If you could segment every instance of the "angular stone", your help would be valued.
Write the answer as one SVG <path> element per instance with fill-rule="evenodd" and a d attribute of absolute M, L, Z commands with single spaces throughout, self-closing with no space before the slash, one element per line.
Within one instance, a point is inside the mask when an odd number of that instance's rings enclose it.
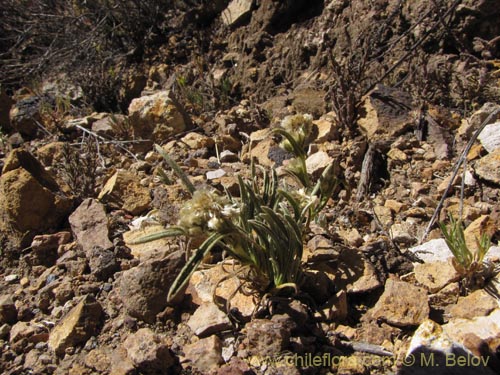
<path fill-rule="evenodd" d="M 239 158 L 237 154 L 229 150 L 225 150 L 220 153 L 220 161 L 223 163 L 231 163 L 239 161 Z"/>
<path fill-rule="evenodd" d="M 422 375 L 430 373 L 442 375 L 448 374 L 465 375 L 470 374 L 472 366 L 467 366 L 463 364 L 458 364 L 458 360 L 470 363 L 476 363 L 473 368 L 474 374 L 493 375 L 494 371 L 484 365 L 484 361 L 488 358 L 473 358 L 474 354 L 448 334 L 444 328 L 431 320 L 427 319 L 418 328 L 413 336 L 404 363 L 407 365 L 402 367 L 398 374 L 405 375 Z M 432 360 L 432 365 L 435 370 L 429 371 L 429 362 L 425 363 L 430 357 Z M 425 357 L 425 361 L 419 360 Z"/>
<path fill-rule="evenodd" d="M 468 119 L 464 119 L 457 133 L 456 138 L 470 139 L 473 134 L 486 119 L 491 113 L 500 107 L 498 104 L 490 103 L 486 103 L 478 110 Z M 491 120 L 491 124 L 499 120 L 500 120 L 500 114 L 499 114 Z"/>
<path fill-rule="evenodd" d="M 453 256 L 447 245 L 445 240 L 441 238 L 437 239 L 434 239 L 426 242 L 421 245 L 410 248 L 409 250 L 425 262 L 445 261 Z"/>
<path fill-rule="evenodd" d="M 497 148 L 489 154 L 482 158 L 477 161 L 474 167 L 476 173 L 479 177 L 483 179 L 494 183 L 500 186 L 500 148 Z"/>
<path fill-rule="evenodd" d="M 129 118 L 134 134 L 135 138 L 152 139 L 156 142 L 160 142 L 171 136 L 186 130 L 189 125 L 189 119 L 181 106 L 169 91 L 162 91 L 154 94 L 133 99 L 128 109 L 129 113 Z"/>
<path fill-rule="evenodd" d="M 211 373 L 217 369 L 223 362 L 222 351 L 222 341 L 215 335 L 202 339 L 190 344 L 188 344 L 183 347 L 185 361 L 197 369 L 202 373 L 206 374 Z"/>
<path fill-rule="evenodd" d="M 451 263 L 449 259 L 445 261 L 438 261 L 430 263 L 415 263 L 414 266 L 415 277 L 418 282 L 425 287 L 432 293 L 436 293 L 450 283 L 459 280 L 460 276 L 453 265 Z"/>
<path fill-rule="evenodd" d="M 232 325 L 227 315 L 222 311 L 212 302 L 206 302 L 201 304 L 190 318 L 187 324 L 190 328 L 197 336 L 202 337 L 208 336 L 226 330 L 231 329 Z"/>
<path fill-rule="evenodd" d="M 396 89 L 392 89 L 379 84 L 373 91 L 366 96 L 364 103 L 361 109 L 363 113 L 358 121 L 359 126 L 363 129 L 371 140 L 380 139 L 397 136 L 402 134 L 413 127 L 414 123 L 414 119 L 411 110 L 412 106 L 410 96 Z"/>
<path fill-rule="evenodd" d="M 382 285 L 377 276 L 376 270 L 370 262 L 366 258 L 361 251 L 350 249 L 345 249 L 340 254 L 338 258 L 339 267 L 335 278 L 335 282 L 339 289 L 345 289 L 348 294 L 355 293 L 361 293 L 368 292 L 380 287 Z"/>
<path fill-rule="evenodd" d="M 96 334 L 98 329 L 103 311 L 101 306 L 91 295 L 87 295 L 61 319 L 52 330 L 49 337 L 48 344 L 49 348 L 55 352 L 58 356 L 62 356 L 67 348 L 72 347 L 85 342 L 92 336 Z"/>
<path fill-rule="evenodd" d="M 36 154 L 38 158 L 41 162 L 46 167 L 52 166 L 56 164 L 56 162 L 61 161 L 62 157 L 63 148 L 66 143 L 64 142 L 51 142 L 37 149 Z"/>
<path fill-rule="evenodd" d="M 429 309 L 427 293 L 423 288 L 416 287 L 408 283 L 399 280 L 387 279 L 384 292 L 371 311 L 371 317 L 375 319 L 381 319 L 389 324 L 399 327 L 416 326 L 422 323 L 429 315 Z"/>
<path fill-rule="evenodd" d="M 42 121 L 40 112 L 41 102 L 41 98 L 33 95 L 33 96 L 26 97 L 16 102 L 11 108 L 9 113 L 10 119 L 10 123 L 15 130 L 20 133 L 23 137 L 27 137 L 29 139 L 34 138 L 41 133 L 41 130 L 37 123 L 41 123 Z"/>
<path fill-rule="evenodd" d="M 174 359 L 170 352 L 165 340 L 160 336 L 156 334 L 149 328 L 140 328 L 137 332 L 130 334 L 124 342 L 123 346 L 127 352 L 129 357 L 132 361 L 137 369 L 144 373 L 164 372 L 174 363 Z"/>
<path fill-rule="evenodd" d="M 129 212 L 133 215 L 137 215 L 147 210 L 152 201 L 148 189 L 140 184 L 140 178 L 136 175 L 126 171 L 117 171 L 106 183 L 99 195 L 98 199 L 111 205 Z"/>
<path fill-rule="evenodd" d="M 216 170 L 207 172 L 206 175 L 207 180 L 212 180 L 220 178 L 226 175 L 226 173 L 224 169 L 218 169 Z"/>
<path fill-rule="evenodd" d="M 170 287 L 185 263 L 185 255 L 182 251 L 178 251 L 163 258 L 157 259 L 150 259 L 129 270 L 125 271 L 119 281 L 119 293 L 125 309 L 128 314 L 149 323 L 154 323 L 157 314 L 164 310 L 167 305 L 167 294 Z"/>
<path fill-rule="evenodd" d="M 478 138 L 485 149 L 490 153 L 496 149 L 500 148 L 500 122 L 494 122 L 496 123 L 486 125 L 485 127 L 479 135 Z"/>
<path fill-rule="evenodd" d="M 71 207 L 71 201 L 58 192 L 58 187 L 54 180 L 47 178 L 46 173 L 37 160 L 31 156 L 31 160 L 36 160 L 37 166 L 28 165 L 35 173 L 31 173 L 22 166 L 11 170 L 12 164 L 5 164 L 3 173 L 0 179 L 0 230 L 3 234 L 10 233 L 9 240 L 19 244 L 20 237 L 28 232 L 41 232 L 57 226 L 66 216 Z"/>
<path fill-rule="evenodd" d="M 460 297 L 456 305 L 452 306 L 449 312 L 453 318 L 458 318 L 471 319 L 477 317 L 489 315 L 493 310 L 500 308 L 500 302 L 495 298 L 482 289 L 476 291 L 465 297 Z"/>
<path fill-rule="evenodd" d="M 408 207 L 405 204 L 393 199 L 389 199 L 385 201 L 384 206 L 388 208 L 393 212 L 396 213 L 398 213 L 403 209 Z"/>
<path fill-rule="evenodd" d="M 89 267 L 92 275 L 93 275 L 99 280 L 106 281 L 116 272 L 120 270 L 120 266 L 113 251 L 96 247 L 87 252 L 87 257 L 89 261 Z"/>
<path fill-rule="evenodd" d="M 248 342 L 248 348 L 250 353 L 256 355 L 261 355 L 265 353 L 270 356 L 276 355 L 286 349 L 290 343 L 290 330 L 280 322 L 276 322 L 265 319 L 255 319 L 245 325 L 245 330 Z"/>
<path fill-rule="evenodd" d="M 113 244 L 109 239 L 108 219 L 106 214 L 104 205 L 100 203 L 96 200 L 91 198 L 87 198 L 80 205 L 69 217 L 69 221 L 74 235 L 78 243 L 87 254 L 95 247 L 98 247 L 106 250 L 112 248 Z"/>
<path fill-rule="evenodd" d="M 194 303 L 202 305 L 204 303 L 213 303 L 214 290 L 216 287 L 215 295 L 218 300 L 224 302 L 230 299 L 229 304 L 231 309 L 237 309 L 240 314 L 245 318 L 250 318 L 256 308 L 255 302 L 252 296 L 242 293 L 240 289 L 240 281 L 235 277 L 228 277 L 227 268 L 220 265 L 217 265 L 208 269 L 195 271 L 191 277 L 186 292 L 191 294 Z"/>
<path fill-rule="evenodd" d="M 203 148 L 207 148 L 210 149 L 214 147 L 215 143 L 214 138 L 201 134 L 195 132 L 191 132 L 183 137 L 180 141 L 185 144 L 190 148 L 196 150 Z"/>
<path fill-rule="evenodd" d="M 251 12 L 253 6 L 254 0 L 232 0 L 229 4 L 227 8 L 222 12 L 222 20 L 225 25 L 232 26 L 236 26 L 248 18 Z"/>
<path fill-rule="evenodd" d="M 274 165 L 274 161 L 269 158 L 270 150 L 276 145 L 272 138 L 267 138 L 254 145 L 250 152 L 248 156 L 251 158 L 257 159 L 257 163 L 262 166 L 267 167 L 271 167 Z"/>
<path fill-rule="evenodd" d="M 480 240 L 482 235 L 486 235 L 490 240 L 499 228 L 499 223 L 494 220 L 491 215 L 482 215 L 471 223 L 467 227 L 464 231 L 465 241 L 469 250 L 474 253 L 478 250 L 477 240 Z"/>
<path fill-rule="evenodd" d="M 335 161 L 327 153 L 323 151 L 319 151 L 309 156 L 306 160 L 306 168 L 308 173 L 318 179 L 324 169 L 333 163 Z"/>
<path fill-rule="evenodd" d="M 13 300 L 10 295 L 2 295 L 0 298 L 0 325 L 5 323 L 12 324 L 17 322 L 17 310 Z"/>
<path fill-rule="evenodd" d="M 126 349 L 122 347 L 124 346 L 120 346 L 114 350 L 110 357 L 111 367 L 110 371 L 110 375 L 136 375 L 137 371 L 132 360 L 128 356 Z"/>
<path fill-rule="evenodd" d="M 479 345 L 476 346 L 476 343 L 468 342 L 468 338 L 473 335 L 477 337 L 482 343 L 487 345 L 487 342 L 492 342 L 500 338 L 500 309 L 496 309 L 487 316 L 482 316 L 471 319 L 465 319 L 459 318 L 451 319 L 447 324 L 443 325 L 444 332 L 455 341 L 465 345 L 470 343 L 475 345 L 467 345 L 467 348 L 472 351 L 477 351 Z M 495 348 L 490 349 L 493 353 Z"/>
<path fill-rule="evenodd" d="M 119 136 L 120 138 L 130 136 L 132 135 L 130 125 L 126 116 L 117 114 L 113 114 L 113 115 L 105 117 L 94 122 L 91 128 L 93 132 L 99 135 L 103 136 L 114 137 Z"/>
<path fill-rule="evenodd" d="M 338 128 L 336 122 L 333 117 L 334 115 L 330 116 L 329 114 L 326 115 L 321 117 L 321 118 L 312 122 L 317 129 L 317 134 L 315 142 L 319 143 L 328 142 L 339 139 L 339 133 Z"/>
<path fill-rule="evenodd" d="M 144 225 L 137 229 L 135 229 L 123 233 L 123 238 L 126 244 L 131 250 L 131 254 L 135 257 L 141 260 L 145 260 L 151 257 L 153 257 L 157 254 L 162 253 L 170 247 L 171 238 L 162 238 L 152 241 L 133 244 L 134 241 L 138 241 L 146 236 L 152 235 L 165 231 L 165 226 L 157 224 L 153 224 L 151 225 Z"/>

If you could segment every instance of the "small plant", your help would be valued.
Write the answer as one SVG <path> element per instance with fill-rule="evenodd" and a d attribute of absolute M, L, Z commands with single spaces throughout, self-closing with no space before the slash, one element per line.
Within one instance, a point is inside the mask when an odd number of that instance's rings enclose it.
<path fill-rule="evenodd" d="M 67 143 L 63 144 L 61 155 L 61 161 L 59 165 L 58 172 L 63 180 L 64 180 L 77 200 L 82 201 L 86 198 L 95 196 L 96 176 L 96 171 L 98 164 L 98 156 L 97 143 L 88 138 L 82 143 L 80 151 L 75 150 Z"/>
<path fill-rule="evenodd" d="M 477 251 L 472 251 L 468 248 L 465 237 L 464 230 L 461 220 L 457 220 L 450 216 L 450 224 L 448 228 L 444 223 L 440 223 L 440 227 L 448 246 L 454 257 L 452 260 L 454 268 L 458 271 L 462 278 L 462 284 L 467 291 L 478 287 L 482 287 L 487 280 L 494 276 L 494 268 L 489 262 L 485 262 L 484 258 L 489 249 L 491 244 L 488 235 L 484 232 L 480 239 L 476 239 L 477 247 Z"/>
<path fill-rule="evenodd" d="M 192 197 L 181 210 L 178 225 L 167 228 L 163 232 L 141 238 L 133 243 L 142 243 L 169 236 L 183 235 L 193 237 L 203 236 L 204 242 L 193 254 L 174 282 L 168 294 L 168 300 L 175 298 L 183 288 L 206 255 L 217 245 L 240 264 L 239 277 L 255 291 L 261 293 L 275 293 L 284 289 L 288 289 L 298 292 L 303 278 L 303 272 L 301 263 L 304 236 L 308 232 L 311 221 L 315 219 L 326 204 L 338 183 L 332 174 L 332 167 L 327 168 L 317 182 L 312 186 L 305 170 L 289 172 L 303 183 L 303 189 L 291 189 L 286 185 L 280 186 L 275 169 L 269 171 L 251 164 L 251 180 L 245 181 L 239 176 L 240 197 L 236 198 L 227 191 L 225 196 L 209 190 L 195 190 L 188 178 L 169 156 L 157 145 L 156 150 L 161 154 L 185 184 Z M 309 117 L 302 117 L 290 122 L 296 126 L 276 130 L 285 138 L 281 145 L 294 152 L 299 163 L 306 159 L 303 147 L 307 138 Z M 261 169 L 261 179 L 257 175 L 257 168 Z"/>

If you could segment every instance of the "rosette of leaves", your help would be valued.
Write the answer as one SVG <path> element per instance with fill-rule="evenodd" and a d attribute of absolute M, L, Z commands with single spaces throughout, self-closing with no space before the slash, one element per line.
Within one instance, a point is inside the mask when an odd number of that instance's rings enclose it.
<path fill-rule="evenodd" d="M 336 184 L 328 181 L 332 178 L 331 169 L 327 168 L 310 192 L 299 194 L 295 191 L 288 191 L 285 186 L 280 188 L 275 170 L 267 171 L 262 168 L 262 178 L 257 177 L 257 167 L 252 164 L 250 181 L 245 181 L 239 176 L 239 197 L 234 197 L 228 192 L 223 196 L 214 191 L 196 190 L 185 174 L 160 146 L 154 146 L 181 179 L 192 197 L 181 210 L 178 225 L 167 228 L 162 232 L 131 242 L 136 244 L 150 241 L 169 236 L 205 236 L 204 242 L 194 251 L 168 291 L 168 301 L 172 300 L 181 292 L 191 276 L 208 253 L 217 246 L 238 262 L 245 272 L 238 273 L 242 278 L 254 291 L 262 293 L 273 293 L 288 288 L 298 291 L 303 275 L 301 262 L 304 237 L 308 230 L 310 222 L 315 218 L 326 204 Z"/>
<path fill-rule="evenodd" d="M 487 280 L 494 276 L 496 270 L 490 262 L 485 261 L 485 256 L 489 249 L 491 244 L 490 239 L 486 233 L 483 233 L 481 237 L 476 239 L 477 251 L 471 251 L 467 245 L 465 237 L 464 228 L 461 220 L 457 220 L 450 216 L 450 225 L 446 226 L 443 222 L 439 224 L 442 233 L 449 248 L 453 255 L 452 262 L 453 266 L 462 277 L 462 285 L 468 290 L 483 286 Z"/>

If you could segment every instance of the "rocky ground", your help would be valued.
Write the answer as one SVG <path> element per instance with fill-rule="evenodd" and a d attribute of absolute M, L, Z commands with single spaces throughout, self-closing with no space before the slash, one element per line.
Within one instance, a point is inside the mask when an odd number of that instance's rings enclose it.
<path fill-rule="evenodd" d="M 0 371 L 5 374 L 341 374 L 498 373 L 500 369 L 500 279 L 495 272 L 500 264 L 500 136 L 499 11 L 496 1 L 375 1 L 371 2 L 237 0 L 215 2 L 172 17 L 168 42 L 130 70 L 120 89 L 122 113 L 93 112 L 80 104 L 78 87 L 50 77 L 41 86 L 2 91 L 0 101 L 1 147 L 0 206 L 1 259 L 0 264 Z M 335 164 L 342 183 L 304 240 L 303 267 L 307 277 L 298 294 L 287 298 L 244 292 L 236 275 L 237 265 L 216 250 L 193 275 L 183 295 L 167 304 L 167 291 L 185 263 L 188 249 L 196 245 L 175 237 L 134 245 L 135 240 L 177 223 L 180 209 L 190 195 L 152 145 L 156 142 L 180 165 L 197 189 L 207 188 L 238 195 L 238 176 L 250 178 L 250 160 L 266 168 L 276 168 L 281 180 L 290 156 L 279 147 L 280 139 L 272 131 L 286 116 L 304 112 L 313 116 L 314 139 L 308 149 L 306 164 L 309 175 L 316 179 L 328 165 Z M 477 249 L 476 239 L 485 234 L 492 242 L 486 257 L 490 272 L 479 275 L 468 289 L 437 224 L 459 216 L 461 211 L 468 248 Z M 470 141 L 459 175 L 452 177 L 455 166 Z"/>

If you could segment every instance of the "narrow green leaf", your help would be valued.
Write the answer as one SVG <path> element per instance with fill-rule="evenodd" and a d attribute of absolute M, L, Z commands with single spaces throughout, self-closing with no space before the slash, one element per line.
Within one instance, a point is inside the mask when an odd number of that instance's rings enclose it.
<path fill-rule="evenodd" d="M 213 233 L 210 237 L 206 239 L 200 247 L 196 250 L 192 256 L 185 265 L 179 274 L 174 281 L 168 293 L 167 298 L 169 302 L 176 297 L 189 280 L 191 276 L 196 270 L 203 259 L 211 250 L 215 245 L 225 237 L 225 235 L 217 233 Z"/>
<path fill-rule="evenodd" d="M 185 230 L 181 227 L 174 226 L 166 229 L 162 231 L 148 235 L 146 235 L 133 241 L 127 242 L 128 244 L 133 245 L 145 243 L 168 237 L 173 237 L 187 234 Z"/>
<path fill-rule="evenodd" d="M 156 144 L 155 143 L 155 148 L 158 153 L 162 156 L 167 163 L 173 170 L 176 174 L 179 177 L 186 188 L 191 195 L 195 193 L 195 188 L 194 186 L 191 182 L 186 174 L 179 166 L 163 149 L 163 148 Z"/>

